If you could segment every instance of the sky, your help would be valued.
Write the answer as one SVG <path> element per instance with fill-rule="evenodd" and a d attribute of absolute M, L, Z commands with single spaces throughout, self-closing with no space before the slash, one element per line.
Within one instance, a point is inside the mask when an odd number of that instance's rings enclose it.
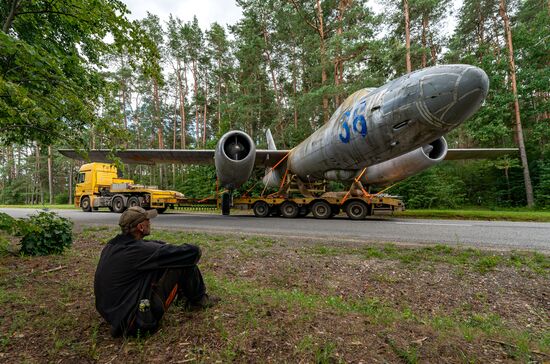
<path fill-rule="evenodd" d="M 170 13 L 179 18 L 184 22 L 191 21 L 196 14 L 200 27 L 203 29 L 209 28 L 213 22 L 217 22 L 222 25 L 230 24 L 235 24 L 242 16 L 242 11 L 233 0 L 178 0 L 122 0 L 131 12 L 129 18 L 133 20 L 145 18 L 148 12 L 158 16 L 164 22 L 168 21 Z"/>

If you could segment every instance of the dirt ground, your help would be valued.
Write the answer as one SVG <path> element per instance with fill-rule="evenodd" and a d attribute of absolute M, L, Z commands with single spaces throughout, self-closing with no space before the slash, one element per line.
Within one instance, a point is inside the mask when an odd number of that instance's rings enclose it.
<path fill-rule="evenodd" d="M 160 331 L 152 337 L 111 339 L 108 328 L 94 308 L 93 276 L 102 246 L 114 232 L 99 228 L 78 232 L 71 250 L 60 256 L 38 257 L 0 256 L 0 363 L 16 363 L 157 362 L 161 363 L 228 362 L 264 363 L 297 362 L 312 363 L 379 363 L 550 362 L 550 257 L 532 253 L 463 251 L 439 246 L 428 248 L 415 248 L 369 243 L 328 243 L 304 240 L 281 240 L 265 237 L 168 232 L 153 237 L 176 243 L 190 242 L 200 245 L 203 250 L 201 265 L 209 291 L 223 300 L 213 308 L 198 312 L 187 312 L 172 306 L 164 318 Z"/>

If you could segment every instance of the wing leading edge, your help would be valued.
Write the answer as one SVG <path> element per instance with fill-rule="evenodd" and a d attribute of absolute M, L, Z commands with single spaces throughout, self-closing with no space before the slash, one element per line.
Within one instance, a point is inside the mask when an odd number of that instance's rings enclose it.
<path fill-rule="evenodd" d="M 111 163 L 113 156 L 119 158 L 124 164 L 159 164 L 163 163 L 172 164 L 184 164 L 209 165 L 214 163 L 214 150 L 170 150 L 168 149 L 156 150 L 133 149 L 114 152 L 106 149 L 98 150 L 92 150 L 86 153 L 66 149 L 58 151 L 63 155 L 72 159 L 95 162 Z M 273 166 L 290 151 L 288 150 L 256 150 L 255 166 Z"/>
<path fill-rule="evenodd" d="M 163 163 L 172 164 L 187 164 L 206 165 L 213 164 L 214 156 L 214 150 L 171 150 L 169 149 L 155 150 L 133 149 L 114 152 L 106 149 L 98 150 L 92 150 L 86 153 L 81 153 L 75 150 L 70 150 L 66 149 L 58 151 L 67 157 L 78 160 L 98 162 L 111 163 L 113 155 L 117 157 L 124 163 L 129 164 L 159 164 Z M 446 160 L 481 159 L 493 159 L 518 152 L 518 148 L 479 148 L 475 149 L 449 149 L 445 159 Z M 255 166 L 273 166 L 288 154 L 290 150 L 256 150 Z"/>
<path fill-rule="evenodd" d="M 476 159 L 493 159 L 509 155 L 518 154 L 518 148 L 477 148 L 475 149 L 449 149 L 446 155 L 445 160 L 453 160 Z"/>

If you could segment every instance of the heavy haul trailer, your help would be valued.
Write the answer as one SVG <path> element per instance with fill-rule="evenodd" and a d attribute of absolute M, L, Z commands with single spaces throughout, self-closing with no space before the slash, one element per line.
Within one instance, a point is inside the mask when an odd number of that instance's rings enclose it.
<path fill-rule="evenodd" d="M 87 212 L 105 207 L 112 211 L 119 213 L 123 212 L 126 208 L 134 206 L 140 206 L 147 209 L 157 209 L 159 213 L 163 213 L 168 208 L 173 208 L 181 203 L 185 200 L 183 194 L 175 191 L 161 190 L 153 186 L 146 186 L 135 184 L 133 180 L 127 179 L 119 178 L 117 169 L 114 165 L 103 163 L 91 163 L 82 165 L 79 171 L 78 178 L 75 190 L 75 206 L 80 207 Z"/>
<path fill-rule="evenodd" d="M 375 210 L 396 211 L 404 210 L 404 204 L 400 199 L 394 196 L 382 195 L 373 195 L 354 197 L 346 196 L 346 192 L 330 192 L 318 197 L 294 197 L 290 198 L 280 197 L 234 197 L 231 205 L 235 209 L 251 209 L 256 217 L 281 216 L 288 218 L 304 217 L 311 213 L 315 218 L 324 219 L 330 218 L 344 211 L 350 219 L 357 220 L 361 220 L 368 216 L 373 215 Z M 218 207 L 223 208 L 223 198 L 218 200 Z"/>

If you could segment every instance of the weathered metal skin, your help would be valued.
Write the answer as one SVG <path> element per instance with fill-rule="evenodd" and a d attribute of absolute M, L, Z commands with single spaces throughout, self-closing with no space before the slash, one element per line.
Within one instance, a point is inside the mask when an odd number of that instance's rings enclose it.
<path fill-rule="evenodd" d="M 487 95 L 489 85 L 488 78 L 484 71 L 476 67 L 468 65 L 444 65 L 423 69 L 403 76 L 377 89 L 366 89 L 360 90 L 348 97 L 326 124 L 290 152 L 288 159 L 288 170 L 296 174 L 304 181 L 311 181 L 325 178 L 325 172 L 332 171 L 360 170 L 366 167 L 375 165 L 407 153 L 440 138 L 465 120 L 478 110 Z"/>
<path fill-rule="evenodd" d="M 378 185 L 383 185 L 399 181 L 425 170 L 435 165 L 444 160 L 448 150 L 447 141 L 442 137 L 429 144 L 416 149 L 410 152 L 384 162 L 368 167 L 360 180 L 363 184 Z"/>
<path fill-rule="evenodd" d="M 239 131 L 230 131 L 222 136 L 217 144 L 214 156 L 215 160 L 215 166 L 219 184 L 224 187 L 231 190 L 237 188 L 246 182 L 249 178 L 252 172 L 254 165 L 256 153 L 255 145 L 253 141 L 246 133 Z"/>

